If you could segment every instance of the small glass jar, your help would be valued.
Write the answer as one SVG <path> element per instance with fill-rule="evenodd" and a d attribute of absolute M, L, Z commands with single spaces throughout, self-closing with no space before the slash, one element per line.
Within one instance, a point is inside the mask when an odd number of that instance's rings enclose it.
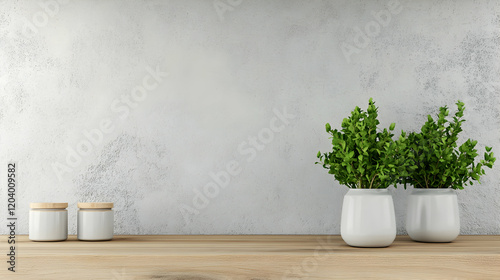
<path fill-rule="evenodd" d="M 30 203 L 29 224 L 29 239 L 33 241 L 63 241 L 67 239 L 68 235 L 68 217 L 66 208 L 68 207 L 68 203 Z"/>
<path fill-rule="evenodd" d="M 90 241 L 98 241 L 111 240 L 113 237 L 114 220 L 113 203 L 105 202 L 78 203 L 77 233 L 77 237 L 79 240 Z"/>

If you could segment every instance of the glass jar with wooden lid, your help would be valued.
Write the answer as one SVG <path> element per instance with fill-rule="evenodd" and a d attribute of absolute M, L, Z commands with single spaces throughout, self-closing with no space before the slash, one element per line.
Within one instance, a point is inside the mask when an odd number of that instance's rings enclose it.
<path fill-rule="evenodd" d="M 92 241 L 96 241 L 111 240 L 113 237 L 114 222 L 113 203 L 109 202 L 80 202 L 78 204 L 77 233 L 77 237 L 79 240 Z"/>
<path fill-rule="evenodd" d="M 29 222 L 29 239 L 35 241 L 62 241 L 67 239 L 68 235 L 68 216 L 66 208 L 68 207 L 68 203 L 30 203 Z"/>

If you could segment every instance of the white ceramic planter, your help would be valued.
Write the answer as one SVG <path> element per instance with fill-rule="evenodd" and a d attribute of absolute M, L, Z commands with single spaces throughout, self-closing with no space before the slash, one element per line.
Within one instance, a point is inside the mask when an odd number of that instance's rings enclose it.
<path fill-rule="evenodd" d="M 451 242 L 459 235 L 460 229 L 459 211 L 456 190 L 451 189 L 413 189 L 409 196 L 408 203 L 406 228 L 409 235 L 414 241 L 429 242 Z"/>
<path fill-rule="evenodd" d="M 79 240 L 92 241 L 98 241 L 111 240 L 113 237 L 114 222 L 113 203 L 102 202 L 100 203 L 78 203 L 77 233 L 77 237 Z"/>
<path fill-rule="evenodd" d="M 67 209 L 68 203 L 30 203 L 29 220 L 29 239 L 35 241 L 62 241 L 67 239 L 68 233 L 68 220 Z"/>
<path fill-rule="evenodd" d="M 358 247 L 385 247 L 391 245 L 396 236 L 396 227 L 394 207 L 392 196 L 387 189 L 350 189 L 344 198 L 342 211 L 341 224 L 341 235 L 343 239 L 348 245 Z"/>

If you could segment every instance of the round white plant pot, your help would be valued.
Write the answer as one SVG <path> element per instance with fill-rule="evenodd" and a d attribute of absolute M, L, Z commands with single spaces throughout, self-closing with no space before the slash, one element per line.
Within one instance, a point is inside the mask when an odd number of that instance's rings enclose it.
<path fill-rule="evenodd" d="M 386 247 L 393 243 L 396 236 L 396 227 L 394 207 L 392 196 L 387 189 L 350 189 L 344 197 L 341 220 L 341 235 L 343 239 L 348 245 L 358 247 Z"/>
<path fill-rule="evenodd" d="M 409 196 L 408 203 L 406 228 L 409 235 L 414 241 L 429 242 L 451 242 L 459 235 L 460 229 L 459 211 L 456 191 L 450 188 L 446 189 L 413 189 Z"/>

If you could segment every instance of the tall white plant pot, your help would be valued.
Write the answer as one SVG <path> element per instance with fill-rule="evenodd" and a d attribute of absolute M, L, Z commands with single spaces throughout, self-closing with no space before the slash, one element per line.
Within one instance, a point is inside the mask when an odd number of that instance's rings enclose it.
<path fill-rule="evenodd" d="M 344 197 L 341 220 L 341 235 L 343 239 L 348 245 L 358 247 L 385 247 L 391 245 L 396 236 L 396 227 L 394 207 L 392 196 L 387 189 L 350 189 Z"/>
<path fill-rule="evenodd" d="M 456 190 L 451 189 L 413 189 L 409 196 L 408 203 L 406 228 L 409 235 L 414 241 L 429 242 L 451 242 L 459 235 L 460 229 L 459 211 Z"/>

